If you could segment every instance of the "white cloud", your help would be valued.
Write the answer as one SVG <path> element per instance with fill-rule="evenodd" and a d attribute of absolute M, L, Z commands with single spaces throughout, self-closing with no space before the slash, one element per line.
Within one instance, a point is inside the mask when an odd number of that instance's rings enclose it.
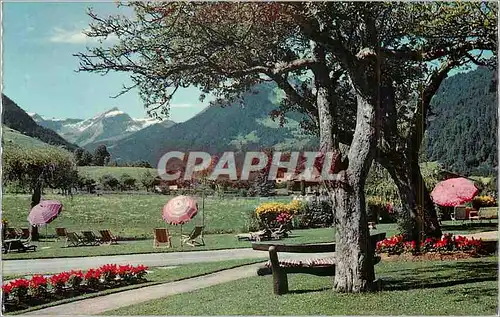
<path fill-rule="evenodd" d="M 75 44 L 84 44 L 90 42 L 95 42 L 99 41 L 95 38 L 91 38 L 87 36 L 82 32 L 86 31 L 81 29 L 67 30 L 57 27 L 53 29 L 53 35 L 49 38 L 50 42 L 58 43 Z M 105 41 L 108 42 L 117 40 L 116 36 L 109 36 Z"/>

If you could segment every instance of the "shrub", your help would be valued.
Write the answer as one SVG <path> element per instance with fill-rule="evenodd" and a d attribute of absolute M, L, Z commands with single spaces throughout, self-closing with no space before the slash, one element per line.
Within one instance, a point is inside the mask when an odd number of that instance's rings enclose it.
<path fill-rule="evenodd" d="M 451 234 L 444 234 L 441 239 L 427 238 L 421 245 L 421 252 L 437 252 L 442 253 L 460 251 L 469 252 L 475 254 L 484 254 L 486 251 L 485 246 L 481 240 L 469 239 L 462 236 L 454 236 Z M 397 235 L 378 242 L 376 248 L 376 252 L 381 253 L 387 253 L 390 255 L 395 255 L 405 253 L 414 253 L 416 250 L 416 241 L 405 241 L 405 235 Z"/>
<path fill-rule="evenodd" d="M 367 214 L 369 221 L 381 223 L 392 223 L 396 221 L 396 215 L 395 210 L 392 203 L 378 196 L 368 196 L 366 200 L 366 208 Z"/>
<path fill-rule="evenodd" d="M 278 225 L 277 217 L 281 214 L 286 214 L 292 217 L 298 214 L 302 211 L 304 206 L 300 201 L 295 200 L 289 203 L 273 202 L 263 203 L 256 208 L 255 213 L 260 224 L 262 228 L 267 226 L 272 227 Z"/>
<path fill-rule="evenodd" d="M 490 207 L 497 206 L 497 203 L 495 199 L 491 196 L 476 196 L 472 201 L 472 206 L 476 209 L 478 209 L 482 207 Z"/>
<path fill-rule="evenodd" d="M 378 253 L 388 253 L 389 255 L 400 254 L 404 252 L 405 248 L 404 244 L 404 240 L 405 236 L 403 235 L 397 235 L 392 237 L 385 239 L 382 241 L 377 242 L 376 249 Z"/>
<path fill-rule="evenodd" d="M 114 281 L 117 275 L 118 269 L 117 265 L 112 264 L 108 264 L 99 268 L 100 272 L 101 272 L 101 276 L 104 280 L 104 281 L 109 283 Z"/>
<path fill-rule="evenodd" d="M 140 266 L 134 267 L 132 269 L 132 273 L 135 278 L 139 280 L 145 279 L 144 278 L 147 273 L 147 271 L 148 267 L 143 265 L 138 265 Z"/>
<path fill-rule="evenodd" d="M 18 279 L 12 282 L 11 281 L 10 293 L 13 297 L 19 301 L 23 301 L 25 300 L 27 296 L 30 283 L 28 280 L 24 279 Z"/>
<path fill-rule="evenodd" d="M 42 298 L 46 296 L 47 292 L 47 287 L 48 281 L 44 276 L 40 275 L 34 275 L 30 281 L 30 291 L 33 296 L 36 297 Z"/>
<path fill-rule="evenodd" d="M 101 271 L 98 269 L 90 269 L 85 273 L 84 278 L 88 287 L 95 289 L 98 287 L 101 274 Z"/>
<path fill-rule="evenodd" d="M 56 293 L 61 293 L 66 285 L 67 282 L 69 281 L 70 275 L 68 272 L 64 272 L 50 276 L 50 282 Z"/>
<path fill-rule="evenodd" d="M 73 270 L 69 273 L 70 275 L 68 282 L 72 289 L 77 290 L 79 289 L 81 284 L 83 280 L 83 275 L 82 271 L 73 271 Z"/>
<path fill-rule="evenodd" d="M 119 180 L 112 175 L 108 174 L 101 176 L 100 181 L 101 185 L 106 189 L 114 190 L 119 186 L 120 182 Z"/>
<path fill-rule="evenodd" d="M 332 203 L 328 200 L 318 200 L 314 199 L 314 200 L 307 202 L 298 217 L 299 218 L 298 225 L 301 228 L 306 228 L 327 227 L 332 225 L 334 216 L 332 210 Z"/>

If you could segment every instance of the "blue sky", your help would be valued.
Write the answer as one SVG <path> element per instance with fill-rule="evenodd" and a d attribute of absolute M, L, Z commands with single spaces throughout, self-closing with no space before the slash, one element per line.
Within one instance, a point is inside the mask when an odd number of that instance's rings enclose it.
<path fill-rule="evenodd" d="M 104 76 L 88 73 L 76 73 L 78 59 L 71 54 L 84 51 L 86 46 L 91 46 L 92 42 L 80 32 L 87 27 L 90 19 L 86 14 L 86 8 L 92 6 L 97 13 L 107 14 L 118 12 L 113 2 L 103 3 L 89 3 L 67 2 L 51 3 L 3 2 L 3 92 L 12 99 L 22 108 L 28 112 L 35 112 L 48 117 L 69 118 L 90 118 L 115 106 L 133 117 L 140 118 L 148 116 L 135 90 L 116 99 L 109 98 L 119 92 L 123 84 L 130 82 L 126 74 L 111 74 Z M 198 99 L 199 91 L 193 88 L 179 91 L 173 101 L 170 118 L 177 122 L 185 121 L 203 109 L 208 103 L 202 104 Z"/>

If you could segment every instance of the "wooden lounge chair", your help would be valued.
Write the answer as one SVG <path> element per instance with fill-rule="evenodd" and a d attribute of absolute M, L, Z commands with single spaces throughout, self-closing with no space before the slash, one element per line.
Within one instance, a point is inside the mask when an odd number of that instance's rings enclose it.
<path fill-rule="evenodd" d="M 116 237 L 107 229 L 103 230 L 99 230 L 100 234 L 102 238 L 101 239 L 102 243 L 112 244 L 116 244 L 118 243 Z"/>
<path fill-rule="evenodd" d="M 282 238 L 286 238 L 288 237 L 288 233 L 292 231 L 288 230 L 285 226 L 281 225 L 277 230 L 273 230 L 271 234 L 271 238 L 275 240 L 281 240 Z"/>
<path fill-rule="evenodd" d="M 466 209 L 466 207 L 464 206 L 456 206 L 455 205 L 454 210 L 452 217 L 453 222 L 460 220 L 462 220 L 462 224 L 463 223 L 467 220 L 468 220 Z"/>
<path fill-rule="evenodd" d="M 76 232 L 68 232 L 67 235 L 67 241 L 68 245 L 66 246 L 83 246 L 86 244 L 83 238 L 79 236 Z"/>
<path fill-rule="evenodd" d="M 66 228 L 57 228 L 55 229 L 56 231 L 56 235 L 58 239 L 64 239 L 66 242 L 67 238 L 67 232 Z"/>
<path fill-rule="evenodd" d="M 12 240 L 7 240 L 3 242 L 3 244 L 2 248 L 4 253 L 9 253 L 7 252 L 13 251 L 24 252 L 32 250 L 32 251 L 36 251 L 37 246 L 36 245 L 32 245 L 24 242 L 19 239 L 10 239 Z"/>
<path fill-rule="evenodd" d="M 19 229 L 11 227 L 7 227 L 9 228 L 6 228 L 7 232 L 7 237 L 10 239 L 20 239 L 22 237 L 23 233 Z"/>
<path fill-rule="evenodd" d="M 87 245 L 95 246 L 100 244 L 101 242 L 101 240 L 91 231 L 82 231 L 83 239 L 84 243 Z"/>
<path fill-rule="evenodd" d="M 182 235 L 182 243 L 185 244 L 192 246 L 204 246 L 205 244 L 202 235 L 204 227 L 202 226 L 195 226 L 195 227 L 189 235 Z"/>
<path fill-rule="evenodd" d="M 156 248 L 160 247 L 162 244 L 166 247 L 168 248 L 172 247 L 171 241 L 171 237 L 169 234 L 168 230 L 165 228 L 155 228 L 154 231 L 154 238 L 153 247 Z"/>
<path fill-rule="evenodd" d="M 21 239 L 25 239 L 27 240 L 31 238 L 29 237 L 31 237 L 29 228 L 22 228 L 20 229 L 22 233 Z"/>
<path fill-rule="evenodd" d="M 498 219 L 498 207 L 480 207 L 478 213 L 478 218 L 482 223 L 482 220 L 488 220 L 491 224 L 491 220 L 494 219 Z"/>

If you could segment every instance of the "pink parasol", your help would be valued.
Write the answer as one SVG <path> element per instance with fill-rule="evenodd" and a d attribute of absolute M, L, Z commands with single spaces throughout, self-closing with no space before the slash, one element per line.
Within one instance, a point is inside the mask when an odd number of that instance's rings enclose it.
<path fill-rule="evenodd" d="M 192 198 L 188 196 L 177 196 L 169 201 L 163 208 L 163 219 L 169 224 L 173 224 L 177 225 L 186 223 L 196 216 L 198 209 L 196 201 Z"/>
<path fill-rule="evenodd" d="M 439 205 L 449 207 L 456 206 L 472 200 L 478 191 L 473 182 L 465 178 L 452 178 L 438 183 L 432 192 L 431 197 L 434 202 Z"/>
<path fill-rule="evenodd" d="M 40 202 L 40 203 L 33 207 L 27 219 L 32 226 L 35 226 L 48 224 L 54 220 L 59 214 L 63 210 L 63 205 L 59 201 L 53 200 L 44 200 Z"/>

